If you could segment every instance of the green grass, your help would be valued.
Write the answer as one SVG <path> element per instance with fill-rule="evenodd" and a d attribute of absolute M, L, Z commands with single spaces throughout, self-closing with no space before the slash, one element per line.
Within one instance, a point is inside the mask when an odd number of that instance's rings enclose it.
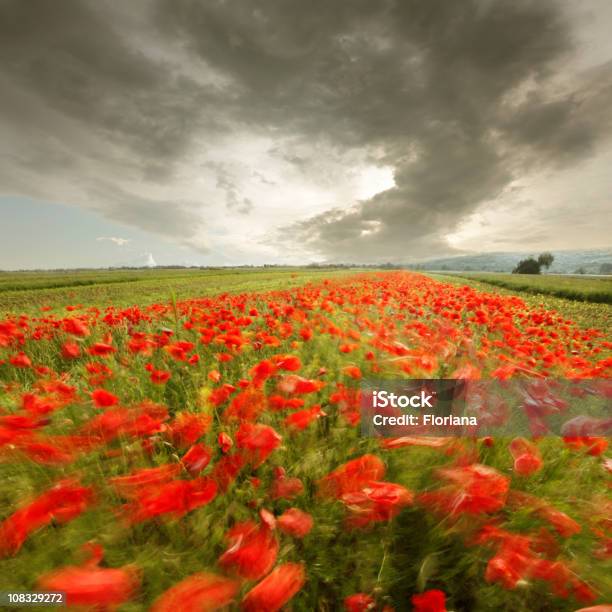
<path fill-rule="evenodd" d="M 142 280 L 149 280 L 153 278 L 179 278 L 203 272 L 201 270 L 175 269 L 94 270 L 83 269 L 78 270 L 36 271 L 6 272 L 0 273 L 0 292 L 11 291 L 83 286 L 109 283 L 132 282 Z"/>
<path fill-rule="evenodd" d="M 298 268 L 248 269 L 223 268 L 203 270 L 199 269 L 125 270 L 93 270 L 5 273 L 0 273 L 0 317 L 10 313 L 34 313 L 45 305 L 53 310 L 63 310 L 68 305 L 82 304 L 96 307 L 144 305 L 156 302 L 168 302 L 173 296 L 179 300 L 228 292 L 234 293 L 283 289 L 316 281 L 355 273 L 359 270 Z"/>
<path fill-rule="evenodd" d="M 535 294 L 551 295 L 556 297 L 579 301 L 612 304 L 612 277 L 589 277 L 558 275 L 537 275 L 490 273 L 486 272 L 466 273 L 462 272 L 449 274 L 444 276 L 456 276 L 512 290 Z"/>
<path fill-rule="evenodd" d="M 475 274 L 471 276 L 466 276 L 455 274 L 437 274 L 426 274 L 441 281 L 458 285 L 466 285 L 482 291 L 499 293 L 503 295 L 519 295 L 525 302 L 530 307 L 557 311 L 563 316 L 584 328 L 596 328 L 605 332 L 611 328 L 612 322 L 612 308 L 609 304 L 575 300 L 557 297 L 548 293 L 538 293 L 524 292 L 517 288 L 506 288 L 476 279 L 482 274 Z M 541 278 L 561 278 L 554 276 Z"/>

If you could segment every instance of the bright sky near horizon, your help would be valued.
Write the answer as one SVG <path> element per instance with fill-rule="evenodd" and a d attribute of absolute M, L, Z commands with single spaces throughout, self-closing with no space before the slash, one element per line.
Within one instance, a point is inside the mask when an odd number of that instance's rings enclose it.
<path fill-rule="evenodd" d="M 612 247 L 612 137 L 612 4 L 606 0 L 569 1 L 441 0 L 240 1 L 140 0 L 123 4 L 112 0 L 3 0 L 0 9 L 0 269 L 166 264 L 225 265 L 276 263 L 410 261 L 474 251 L 547 250 Z"/>

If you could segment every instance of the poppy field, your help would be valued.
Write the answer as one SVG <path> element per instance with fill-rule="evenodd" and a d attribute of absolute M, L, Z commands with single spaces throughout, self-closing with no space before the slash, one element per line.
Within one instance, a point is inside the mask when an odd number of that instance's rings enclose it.
<path fill-rule="evenodd" d="M 279 286 L 133 304 L 56 303 L 0 317 L 0 591 L 61 591 L 75 609 L 170 612 L 186 610 L 402 611 L 543 610 L 609 612 L 612 601 L 612 462 L 605 433 L 525 437 L 440 437 L 366 438 L 360 434 L 361 381 L 370 378 L 528 379 L 532 411 L 564 411 L 550 379 L 594 380 L 588 392 L 611 400 L 612 344 L 605 328 L 592 328 L 516 296 L 489 292 L 408 272 L 388 271 L 313 277 Z M 483 412 L 500 408 L 495 398 L 483 397 Z"/>

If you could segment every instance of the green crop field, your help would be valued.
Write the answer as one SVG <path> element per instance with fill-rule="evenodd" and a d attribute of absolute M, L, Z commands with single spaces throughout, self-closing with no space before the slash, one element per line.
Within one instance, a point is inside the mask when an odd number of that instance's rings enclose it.
<path fill-rule="evenodd" d="M 157 269 L 0 272 L 0 316 L 9 313 L 31 313 L 44 308 L 52 311 L 79 304 L 101 307 L 141 305 L 158 301 L 167 302 L 172 299 L 185 299 L 228 292 L 234 293 L 256 291 L 264 291 L 290 287 L 325 278 L 334 278 L 357 271 L 353 269 L 273 268 L 268 269 L 221 268 L 217 269 Z"/>
<path fill-rule="evenodd" d="M 545 294 L 568 299 L 581 301 L 612 304 L 612 277 L 588 277 L 576 275 L 534 275 L 480 272 L 445 273 L 445 276 L 456 276 L 508 289 L 535 294 Z"/>

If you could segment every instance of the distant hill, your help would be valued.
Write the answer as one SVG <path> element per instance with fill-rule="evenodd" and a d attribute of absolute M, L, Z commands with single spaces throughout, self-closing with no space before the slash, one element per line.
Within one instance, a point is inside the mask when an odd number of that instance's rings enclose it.
<path fill-rule="evenodd" d="M 430 270 L 471 271 L 511 272 L 520 260 L 530 256 L 538 257 L 539 251 L 532 252 L 497 252 L 433 259 L 408 266 L 413 269 Z M 612 274 L 612 249 L 598 249 L 594 250 L 574 250 L 552 251 L 555 259 L 548 273 L 575 273 L 580 270 L 587 274 L 599 274 L 603 273 Z"/>

